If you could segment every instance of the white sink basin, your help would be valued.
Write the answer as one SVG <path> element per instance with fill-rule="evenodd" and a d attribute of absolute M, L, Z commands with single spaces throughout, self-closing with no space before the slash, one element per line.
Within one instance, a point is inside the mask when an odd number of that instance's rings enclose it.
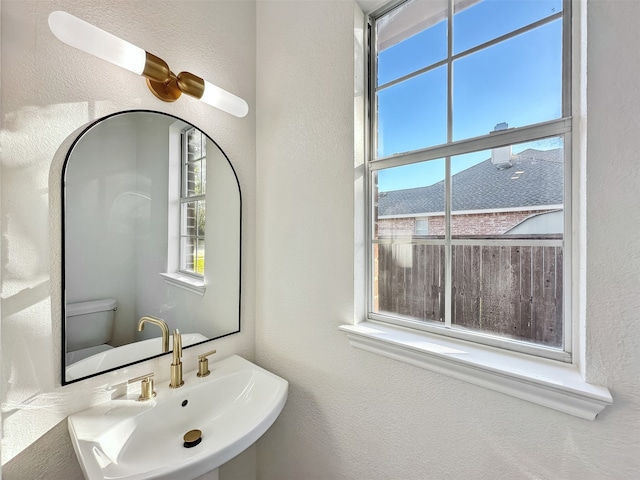
<path fill-rule="evenodd" d="M 279 415 L 287 399 L 289 382 L 236 355 L 210 364 L 211 375 L 199 379 L 194 370 L 183 375 L 185 385 L 175 390 L 156 381 L 157 396 L 152 400 L 140 402 L 135 394 L 122 397 L 69 416 L 68 423 L 72 443 L 85 476 L 88 480 L 103 479 L 147 479 L 186 480 L 196 478 L 217 468 L 246 449 L 265 433 Z M 192 448 L 185 448 L 183 436 L 193 428 L 202 431 L 201 442 Z"/>
<path fill-rule="evenodd" d="M 65 370 L 65 380 L 68 382 L 91 375 L 109 370 L 160 354 L 162 353 L 162 341 L 161 337 L 155 337 L 153 338 L 132 343 L 100 352 L 71 364 Z M 181 335 L 183 348 L 198 343 L 208 340 L 204 335 L 197 333 L 187 333 Z M 169 335 L 169 345 L 171 349 L 173 344 L 173 335 Z"/>

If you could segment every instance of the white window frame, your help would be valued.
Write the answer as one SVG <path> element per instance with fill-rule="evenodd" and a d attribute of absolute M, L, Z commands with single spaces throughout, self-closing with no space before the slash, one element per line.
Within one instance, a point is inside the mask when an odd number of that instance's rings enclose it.
<path fill-rule="evenodd" d="M 167 284 L 198 295 L 203 296 L 206 291 L 205 277 L 193 275 L 189 272 L 182 272 L 180 269 L 182 254 L 180 250 L 181 246 L 180 236 L 181 230 L 181 206 L 182 188 L 183 154 L 185 150 L 183 133 L 192 128 L 183 122 L 177 121 L 169 127 L 169 161 L 168 184 L 168 201 L 167 210 L 168 214 L 167 249 L 167 272 L 159 272 Z"/>
<path fill-rule="evenodd" d="M 180 204 L 180 230 L 179 255 L 180 263 L 179 271 L 180 273 L 202 279 L 204 278 L 204 273 L 201 274 L 196 271 L 194 265 L 194 271 L 188 270 L 182 266 L 187 262 L 185 260 L 189 253 L 184 250 L 184 244 L 182 240 L 186 238 L 194 238 L 197 245 L 201 240 L 204 246 L 205 236 L 196 234 L 194 235 L 187 235 L 182 232 L 186 232 L 186 224 L 188 220 L 184 215 L 185 210 L 184 206 L 189 203 L 196 202 L 202 202 L 206 204 L 206 193 L 202 193 L 198 195 L 188 195 L 188 168 L 191 163 L 198 162 L 202 162 L 206 165 L 207 158 L 206 154 L 189 163 L 188 154 L 188 142 L 189 134 L 197 130 L 194 126 L 182 131 L 182 137 L 181 142 L 182 146 L 181 153 L 181 172 L 180 179 L 181 183 Z"/>
<path fill-rule="evenodd" d="M 586 419 L 592 420 L 613 400 L 607 388 L 587 383 L 584 377 L 585 365 L 584 350 L 579 348 L 583 333 L 584 305 L 584 275 L 580 266 L 584 258 L 584 227 L 580 220 L 584 214 L 584 200 L 580 194 L 584 184 L 584 146 L 586 139 L 583 131 L 573 148 L 565 144 L 566 151 L 572 152 L 564 164 L 568 170 L 565 184 L 573 187 L 565 199 L 565 209 L 573 214 L 566 214 L 565 232 L 576 232 L 571 239 L 565 238 L 565 252 L 575 260 L 564 271 L 573 275 L 573 282 L 566 287 L 571 298 L 565 305 L 573 315 L 569 346 L 574 352 L 569 362 L 559 361 L 448 336 L 389 322 L 367 315 L 370 304 L 371 268 L 363 263 L 362 245 L 356 240 L 356 270 L 367 270 L 367 286 L 362 290 L 356 281 L 356 293 L 366 297 L 367 307 L 365 313 L 357 306 L 355 323 L 340 326 L 346 334 L 352 346 L 430 370 Z M 582 2 L 575 2 L 572 10 L 572 81 L 574 88 L 572 95 L 573 108 L 568 118 L 529 127 L 524 140 L 529 140 L 532 133 L 536 138 L 555 135 L 560 131 L 567 132 L 571 129 L 571 118 L 582 115 L 585 70 L 584 49 L 580 34 L 584 35 L 586 10 Z M 456 143 L 449 155 L 484 149 L 488 144 L 484 136 Z M 367 182 L 362 181 L 363 194 L 356 193 L 357 208 L 370 208 Z M 354 32 L 361 35 L 366 57 L 369 46 L 367 42 L 367 24 L 372 25 L 366 18 L 364 28 L 356 22 Z M 441 146 L 412 153 L 424 159 L 425 152 L 431 158 L 442 158 Z M 367 222 L 365 229 L 369 237 L 365 244 L 371 245 L 372 234 L 370 209 L 364 219 L 356 212 L 356 219 Z M 395 157 L 388 157 L 377 168 L 401 165 Z M 521 136 L 503 134 L 504 144 L 519 143 Z M 403 2 L 396 1 L 373 14 L 377 16 Z M 366 115 L 360 119 L 356 110 L 356 135 Z M 374 132 L 362 129 L 365 138 Z M 371 104 L 362 111 L 372 111 Z M 579 166 L 572 173 L 571 164 Z M 576 253 L 570 254 L 569 249 L 574 249 Z M 355 61 L 358 69 L 358 54 Z"/>
<path fill-rule="evenodd" d="M 411 245 L 424 244 L 444 245 L 445 251 L 444 322 L 415 321 L 398 315 L 374 312 L 372 289 L 373 282 L 372 251 L 369 255 L 368 269 L 369 287 L 368 318 L 493 346 L 568 362 L 571 362 L 572 341 L 571 318 L 571 200 L 571 130 L 572 126 L 571 109 L 571 37 L 570 32 L 571 2 L 565 1 L 562 11 L 457 54 L 453 55 L 453 21 L 455 0 L 448 0 L 448 54 L 447 59 L 410 73 L 380 86 L 376 85 L 377 73 L 376 30 L 374 22 L 406 3 L 394 4 L 372 16 L 370 32 L 371 37 L 370 70 L 370 97 L 371 111 L 377 112 L 377 92 L 430 70 L 444 66 L 448 67 L 448 144 L 397 154 L 385 157 L 377 157 L 377 115 L 372 112 L 370 122 L 371 129 L 370 136 L 371 143 L 367 177 L 370 183 L 366 186 L 370 197 L 368 240 L 370 245 L 389 241 L 374 239 L 373 197 L 372 174 L 379 170 L 444 158 L 446 166 L 445 223 L 447 232 L 444 240 L 416 239 L 410 238 L 405 241 Z M 450 180 L 451 160 L 454 156 L 498 147 L 543 139 L 552 136 L 560 136 L 564 139 L 565 217 L 564 240 L 456 240 L 450 235 L 451 209 Z M 483 246 L 495 245 L 506 246 L 543 246 L 564 247 L 563 276 L 563 349 L 545 347 L 529 342 L 515 340 L 483 332 L 475 332 L 452 328 L 451 314 L 452 273 L 451 254 L 453 246 L 468 244 Z M 458 141 L 452 141 L 453 64 L 455 60 L 485 49 L 555 20 L 563 18 L 563 79 L 562 118 Z M 396 245 L 399 241 L 395 239 L 390 242 Z"/>

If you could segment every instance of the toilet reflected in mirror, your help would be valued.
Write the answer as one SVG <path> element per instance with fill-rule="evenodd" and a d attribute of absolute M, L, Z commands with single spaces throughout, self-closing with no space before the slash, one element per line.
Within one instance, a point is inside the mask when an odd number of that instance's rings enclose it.
<path fill-rule="evenodd" d="M 113 348 L 109 343 L 111 340 L 117 303 L 116 299 L 105 299 L 93 301 L 67 304 L 66 309 L 67 346 L 66 359 L 67 366 L 91 356 Z"/>

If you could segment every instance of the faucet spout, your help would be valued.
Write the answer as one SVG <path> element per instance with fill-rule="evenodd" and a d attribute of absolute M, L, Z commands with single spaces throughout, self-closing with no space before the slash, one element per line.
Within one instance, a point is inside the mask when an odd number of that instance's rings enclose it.
<path fill-rule="evenodd" d="M 177 388 L 181 387 L 184 383 L 182 376 L 182 364 L 181 360 L 182 354 L 182 345 L 181 334 L 177 328 L 173 333 L 173 361 L 171 365 L 171 377 L 170 388 Z"/>
<path fill-rule="evenodd" d="M 145 323 L 151 323 L 161 328 L 162 334 L 162 352 L 166 354 L 169 350 L 169 330 L 167 324 L 161 319 L 157 317 L 149 316 L 144 316 L 139 320 L 138 325 L 138 331 L 143 331 Z"/>

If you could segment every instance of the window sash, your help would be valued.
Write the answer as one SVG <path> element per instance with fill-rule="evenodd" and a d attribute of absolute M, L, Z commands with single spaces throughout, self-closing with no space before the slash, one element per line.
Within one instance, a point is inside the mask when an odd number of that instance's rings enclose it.
<path fill-rule="evenodd" d="M 197 130 L 194 128 L 189 128 L 182 131 L 181 170 L 180 181 L 181 183 L 179 224 L 179 272 L 188 275 L 198 278 L 204 278 L 204 274 L 198 272 L 198 268 L 197 261 L 201 247 L 204 253 L 205 237 L 199 233 L 196 225 L 195 234 L 188 234 L 186 211 L 185 205 L 191 203 L 197 205 L 201 203 L 206 205 L 206 194 L 194 194 L 189 192 L 188 184 L 189 166 L 199 163 L 206 166 L 206 155 L 202 155 L 190 160 L 188 150 L 189 134 Z M 193 269 L 189 269 L 189 264 L 192 264 Z M 192 262 L 188 260 L 192 258 Z"/>
<path fill-rule="evenodd" d="M 367 234 L 369 249 L 367 256 L 367 305 L 368 319 L 450 336 L 483 344 L 571 363 L 572 337 L 571 312 L 571 257 L 572 205 L 571 133 L 572 129 L 571 106 L 571 2 L 564 0 L 563 11 L 452 56 L 453 0 L 449 0 L 448 58 L 378 86 L 377 81 L 376 20 L 403 2 L 397 2 L 370 17 L 369 34 L 369 110 L 370 114 L 369 153 L 366 164 L 367 172 L 365 189 L 368 200 L 366 204 Z M 482 239 L 452 239 L 450 230 L 451 218 L 451 157 L 488 149 L 558 136 L 564 138 L 564 234 L 562 240 Z M 563 348 L 556 348 L 494 335 L 480 331 L 464 331 L 451 326 L 452 280 L 452 248 L 457 245 L 499 246 L 557 246 L 563 248 Z M 452 66 L 454 60 L 481 50 L 502 41 L 555 20 L 563 18 L 562 107 L 562 118 L 452 142 L 452 107 L 453 95 Z M 387 239 L 374 239 L 374 200 L 373 176 L 376 171 L 436 159 L 445 159 L 445 239 L 421 239 L 412 237 Z M 374 248 L 376 244 L 402 244 L 445 245 L 445 322 L 432 322 L 374 311 Z M 448 143 L 378 158 L 378 142 L 377 92 L 403 81 L 444 65 L 449 69 L 447 89 L 448 93 L 447 132 Z"/>
<path fill-rule="evenodd" d="M 451 54 L 446 58 L 395 79 L 375 87 L 375 91 L 379 92 L 392 86 L 436 69 L 449 63 L 453 63 L 454 61 L 468 56 L 502 42 L 552 22 L 562 17 L 564 12 L 559 12 L 555 14 L 542 19 L 498 37 L 463 51 L 456 54 Z"/>

